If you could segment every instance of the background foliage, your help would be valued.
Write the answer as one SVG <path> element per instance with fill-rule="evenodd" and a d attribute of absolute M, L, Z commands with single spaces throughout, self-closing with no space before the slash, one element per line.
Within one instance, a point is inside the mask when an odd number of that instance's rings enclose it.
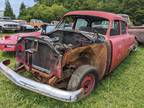
<path fill-rule="evenodd" d="M 144 24 L 144 8 L 143 3 L 144 5 L 144 0 L 33 0 L 37 3 L 32 7 L 28 8 L 25 8 L 24 4 L 22 3 L 20 10 L 20 13 L 19 18 L 27 20 L 31 20 L 29 19 L 34 18 L 42 19 L 42 20 L 50 22 L 52 20 L 59 20 L 63 15 L 65 13 L 69 11 L 76 10 L 98 10 L 112 12 L 117 13 L 128 14 L 135 25 L 139 25 Z M 11 10 L 12 10 L 7 1 L 6 4 L 6 8 L 5 15 L 14 17 Z"/>
<path fill-rule="evenodd" d="M 4 16 L 11 17 L 13 20 L 15 17 L 15 16 L 11 7 L 9 0 L 6 0 L 5 3 L 5 7 Z"/>

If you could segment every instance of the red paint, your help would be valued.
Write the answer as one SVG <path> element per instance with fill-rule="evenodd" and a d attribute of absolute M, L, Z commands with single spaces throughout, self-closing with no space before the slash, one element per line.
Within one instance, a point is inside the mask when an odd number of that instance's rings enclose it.
<path fill-rule="evenodd" d="M 60 59 L 57 65 L 56 64 L 56 69 L 52 71 L 51 70 L 51 75 L 49 76 L 53 77 L 51 76 L 56 76 L 61 79 L 62 77 L 62 68 L 61 61 Z"/>
<path fill-rule="evenodd" d="M 119 22 L 119 27 L 121 28 L 121 22 L 123 21 L 125 22 L 124 18 L 116 14 L 112 13 L 97 11 L 71 11 L 73 12 L 67 12 L 69 13 L 65 14 L 65 16 L 74 15 L 85 15 L 92 16 L 101 17 L 106 19 L 110 22 L 108 30 L 105 36 L 106 40 L 109 41 L 110 41 L 111 45 L 112 53 L 111 58 L 112 56 L 111 62 L 111 66 L 110 71 L 112 71 L 115 67 L 116 69 L 116 66 L 120 64 L 120 63 L 129 53 L 129 49 L 134 46 L 135 37 L 134 36 L 129 34 L 128 31 L 128 23 L 126 29 L 126 34 L 122 34 L 122 33 L 121 29 L 119 29 L 120 35 L 112 36 L 110 36 L 110 30 L 113 26 L 113 22 L 114 20 L 118 20 Z"/>
<path fill-rule="evenodd" d="M 73 11 L 66 14 L 65 15 L 65 16 L 74 15 L 79 15 L 92 16 L 101 17 L 106 19 L 109 20 L 109 24 L 107 32 L 105 36 L 106 41 L 109 42 L 110 42 L 111 45 L 109 46 L 111 50 L 110 56 L 112 57 L 108 58 L 109 61 L 112 61 L 107 65 L 110 66 L 110 72 L 118 66 L 124 59 L 128 55 L 130 50 L 135 44 L 135 37 L 129 34 L 128 31 L 128 26 L 123 17 L 120 16 L 115 14 L 111 13 L 96 11 Z M 85 89 L 85 90 L 88 95 L 90 88 L 91 88 L 93 83 L 93 79 L 92 76 L 87 76 L 83 81 L 82 85 Z M 55 68 L 53 69 L 55 70 L 51 70 L 51 76 L 57 76 L 58 78 L 62 78 L 62 71 L 61 62 L 59 62 Z M 117 31 L 121 32 L 120 33 L 119 35 L 111 36 L 110 37 L 110 32 L 113 26 L 113 21 L 114 21 L 117 20 L 119 28 Z M 121 29 L 122 25 L 122 22 L 125 22 L 126 24 L 126 32 L 127 33 L 123 34 Z M 37 35 L 33 33 L 30 34 L 32 35 L 28 34 L 23 35 L 25 36 L 29 36 L 33 35 L 35 36 L 39 36 L 40 34 Z M 86 84 L 86 81 L 89 80 L 89 84 Z M 14 37 L 11 40 L 12 42 L 12 40 L 16 40 L 15 43 L 18 41 L 15 39 L 13 39 Z M 1 45 L 0 47 L 1 49 Z M 86 87 L 87 86 L 89 87 Z"/>
<path fill-rule="evenodd" d="M 122 34 L 120 30 L 120 35 L 114 36 L 107 35 L 107 36 L 111 43 L 112 51 L 112 56 L 111 54 L 112 58 L 111 67 L 110 71 L 111 71 L 117 67 L 128 55 L 130 51 L 130 48 L 135 45 L 135 38 L 134 36 L 129 34 L 128 31 L 128 29 L 125 30 L 127 30 L 126 33 L 127 34 Z"/>
<path fill-rule="evenodd" d="M 124 18 L 116 14 L 112 13 L 105 12 L 99 11 L 70 11 L 72 12 L 67 12 L 69 13 L 65 14 L 65 16 L 74 15 L 86 15 L 91 16 L 102 17 L 109 20 L 113 20 L 118 18 L 119 19 L 124 21 Z"/>
<path fill-rule="evenodd" d="M 16 50 L 15 46 L 17 42 L 19 37 L 26 37 L 30 36 L 39 37 L 41 34 L 41 32 L 39 31 L 35 32 L 27 33 L 22 33 L 14 34 L 9 36 L 5 36 L 5 37 L 0 39 L 0 50 L 5 52 L 9 52 L 16 51 Z M 9 47 L 7 47 L 7 45 L 12 45 Z"/>
<path fill-rule="evenodd" d="M 19 51 L 24 51 L 25 48 L 24 48 L 22 44 L 19 44 L 17 47 Z"/>
<path fill-rule="evenodd" d="M 95 82 L 95 77 L 91 74 L 86 75 L 83 79 L 81 84 L 81 88 L 85 89 L 84 90 L 85 95 L 89 95 L 90 94 L 92 89 L 94 88 Z"/>

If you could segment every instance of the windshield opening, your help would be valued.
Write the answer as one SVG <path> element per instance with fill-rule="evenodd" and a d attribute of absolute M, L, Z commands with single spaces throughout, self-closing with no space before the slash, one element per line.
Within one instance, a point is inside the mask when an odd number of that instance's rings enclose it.
<path fill-rule="evenodd" d="M 96 31 L 101 34 L 106 35 L 109 25 L 109 20 L 99 17 L 89 16 L 78 15 L 74 16 L 68 16 L 64 17 L 62 21 L 60 22 L 56 28 L 58 29 L 65 30 L 76 30 L 88 32 L 94 32 Z"/>

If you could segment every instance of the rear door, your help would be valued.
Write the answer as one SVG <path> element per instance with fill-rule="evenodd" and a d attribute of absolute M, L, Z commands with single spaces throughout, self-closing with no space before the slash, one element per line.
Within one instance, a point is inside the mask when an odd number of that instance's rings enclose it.
<path fill-rule="evenodd" d="M 120 64 L 120 63 L 126 56 L 128 52 L 127 53 L 128 48 L 126 44 L 127 39 L 126 38 L 126 34 L 122 34 L 121 31 L 121 21 L 119 20 L 114 20 L 112 24 L 112 27 L 110 31 L 110 39 L 112 47 L 112 61 L 111 68 L 110 72 L 111 71 L 115 68 L 116 68 L 117 65 Z"/>
<path fill-rule="evenodd" d="M 128 26 L 126 22 L 125 21 L 121 21 L 121 35 L 123 36 L 123 40 L 125 45 L 124 48 L 124 52 L 125 56 L 127 56 L 131 50 L 131 49 L 133 46 L 134 41 L 134 37 L 129 34 L 128 31 Z"/>

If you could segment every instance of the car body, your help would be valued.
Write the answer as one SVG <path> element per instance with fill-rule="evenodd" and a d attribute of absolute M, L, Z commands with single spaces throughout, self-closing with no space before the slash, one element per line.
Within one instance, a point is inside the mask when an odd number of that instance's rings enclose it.
<path fill-rule="evenodd" d="M 16 19 L 18 20 L 12 20 L 18 23 L 20 23 L 20 25 L 26 25 L 27 23 L 27 21 L 26 20 L 22 20 Z"/>
<path fill-rule="evenodd" d="M 129 29 L 129 33 L 136 36 L 136 39 L 138 42 L 139 43 L 143 45 L 144 45 L 144 25 L 138 26 L 134 26 L 134 25 L 131 21 L 129 17 L 129 15 L 125 14 L 117 14 L 125 18 L 126 22 L 128 23 Z"/>
<path fill-rule="evenodd" d="M 29 31 L 29 32 L 32 31 L 30 32 L 35 31 L 35 28 L 33 26 L 29 25 L 28 25 L 26 20 L 12 20 L 20 24 L 20 31 L 24 32 Z"/>
<path fill-rule="evenodd" d="M 14 34 L 10 35 L 2 36 L 4 37 L 0 38 L 0 50 L 4 52 L 15 52 L 16 48 L 16 44 L 19 38 L 22 37 L 26 37 L 30 36 L 39 37 L 41 35 L 41 31 L 35 31 L 35 32 L 21 33 Z"/>
<path fill-rule="evenodd" d="M 128 26 L 123 17 L 121 17 L 115 14 L 105 12 L 95 11 L 73 11 L 66 14 L 65 15 L 56 27 L 56 30 L 40 38 L 32 37 L 27 37 L 21 38 L 18 42 L 16 46 L 16 57 L 17 65 L 15 71 L 12 70 L 6 66 L 11 62 L 8 60 L 4 60 L 0 65 L 1 72 L 17 85 L 32 91 L 63 101 L 70 102 L 74 102 L 84 97 L 89 95 L 93 91 L 97 84 L 106 74 L 110 73 L 128 56 L 131 51 L 135 50 L 136 44 L 135 37 L 130 35 L 128 32 Z M 39 82 L 36 81 L 18 74 L 22 70 L 30 72 Z"/>
<path fill-rule="evenodd" d="M 0 17 L 0 20 L 11 20 L 11 18 L 9 17 Z"/>
<path fill-rule="evenodd" d="M 12 21 L 11 19 L 7 18 L 3 17 L 5 18 L 0 18 L 0 32 L 9 31 L 15 31 L 20 30 L 20 26 L 19 23 Z"/>
<path fill-rule="evenodd" d="M 48 24 L 42 21 L 43 20 L 35 19 L 31 19 L 30 22 L 27 23 L 27 24 L 32 26 L 37 29 L 40 29 L 42 27 L 40 26 L 46 25 Z"/>
<path fill-rule="evenodd" d="M 129 27 L 132 27 L 133 25 L 132 21 L 130 19 L 129 15 L 125 14 L 117 14 L 123 17 L 128 24 Z"/>
<path fill-rule="evenodd" d="M 56 25 L 50 24 L 48 24 L 46 28 L 46 33 L 47 33 L 51 32 L 55 30 Z"/>

